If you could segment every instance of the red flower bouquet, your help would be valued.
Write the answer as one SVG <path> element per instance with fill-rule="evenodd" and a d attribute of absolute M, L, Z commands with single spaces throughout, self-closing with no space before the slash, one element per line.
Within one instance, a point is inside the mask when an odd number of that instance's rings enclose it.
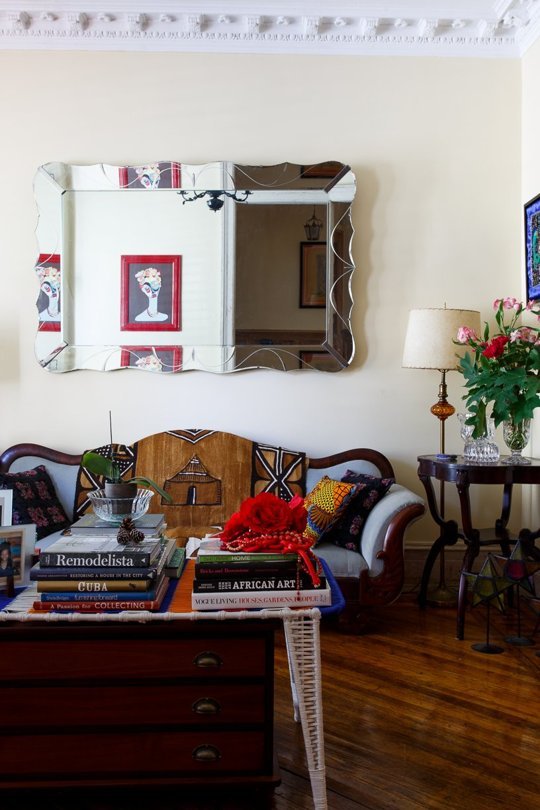
<path fill-rule="evenodd" d="M 288 503 L 271 493 L 264 492 L 245 500 L 241 505 L 239 511 L 233 514 L 219 534 L 222 549 L 245 553 L 263 552 L 270 553 L 297 553 L 305 569 L 309 574 L 315 586 L 319 584 L 320 563 L 311 550 L 312 540 L 302 535 L 307 523 L 307 513 L 302 497 L 296 496 Z"/>

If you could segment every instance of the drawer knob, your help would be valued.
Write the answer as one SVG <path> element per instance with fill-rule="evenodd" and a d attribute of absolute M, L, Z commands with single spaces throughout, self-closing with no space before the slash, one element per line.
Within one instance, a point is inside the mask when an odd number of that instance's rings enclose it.
<path fill-rule="evenodd" d="M 199 762 L 215 762 L 221 758 L 221 753 L 216 747 L 208 744 L 204 744 L 195 748 L 192 753 L 192 758 Z"/>
<path fill-rule="evenodd" d="M 219 655 L 213 652 L 209 651 L 205 651 L 200 653 L 195 657 L 194 662 L 195 666 L 202 668 L 216 668 L 221 666 L 223 662 Z"/>
<path fill-rule="evenodd" d="M 218 701 L 212 698 L 201 698 L 193 703 L 192 710 L 199 715 L 210 715 L 219 714 L 221 707 Z"/>

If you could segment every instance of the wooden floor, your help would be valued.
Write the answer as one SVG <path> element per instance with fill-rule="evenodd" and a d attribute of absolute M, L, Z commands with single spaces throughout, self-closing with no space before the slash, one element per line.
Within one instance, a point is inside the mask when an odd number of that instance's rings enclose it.
<path fill-rule="evenodd" d="M 488 656 L 471 650 L 471 643 L 485 640 L 485 606 L 467 613 L 465 641 L 455 640 L 455 611 L 445 608 L 429 608 L 421 612 L 412 597 L 405 597 L 397 603 L 372 615 L 371 631 L 363 635 L 346 634 L 329 625 L 323 626 L 321 635 L 328 804 L 330 810 L 484 810 L 495 808 L 529 810 L 540 805 L 540 727 L 539 704 L 540 662 L 540 631 L 536 636 L 536 647 L 513 647 L 504 642 L 504 637 L 515 632 L 515 618 L 492 611 L 492 641 L 502 643 L 504 654 Z M 283 780 L 268 805 L 275 810 L 296 810 L 313 808 L 300 726 L 293 722 L 286 654 L 280 637 L 276 657 L 276 739 Z M 60 794 L 39 797 L 39 810 L 134 810 L 135 806 L 162 810 L 259 810 L 263 805 L 261 797 L 184 796 L 120 795 L 96 798 L 86 792 L 68 800 Z M 521 627 L 524 635 L 533 633 L 537 618 L 525 605 Z M 15 800 L 13 804 L 2 801 L 2 809 L 28 806 Z"/>

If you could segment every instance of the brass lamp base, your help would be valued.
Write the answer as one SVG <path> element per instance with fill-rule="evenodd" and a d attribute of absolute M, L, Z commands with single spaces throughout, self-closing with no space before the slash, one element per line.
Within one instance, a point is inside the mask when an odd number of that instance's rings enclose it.
<path fill-rule="evenodd" d="M 444 583 L 427 593 L 426 603 L 431 606 L 452 608 L 457 606 L 458 599 L 458 595 L 456 590 L 448 588 Z"/>

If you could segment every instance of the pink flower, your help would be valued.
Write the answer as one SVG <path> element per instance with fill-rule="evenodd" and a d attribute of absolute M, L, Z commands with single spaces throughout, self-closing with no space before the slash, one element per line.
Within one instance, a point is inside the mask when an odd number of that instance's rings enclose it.
<path fill-rule="evenodd" d="M 478 341 L 478 337 L 473 329 L 466 326 L 463 326 L 458 329 L 457 337 L 457 341 L 462 344 L 466 343 L 470 340 L 474 341 Z"/>
<path fill-rule="evenodd" d="M 529 300 L 526 305 L 526 310 L 528 311 L 532 310 L 535 305 L 535 301 L 531 300 Z"/>
<path fill-rule="evenodd" d="M 521 304 L 516 298 L 508 297 L 503 300 L 503 308 L 507 310 L 513 309 L 517 310 L 520 308 Z"/>
<path fill-rule="evenodd" d="M 496 312 L 497 311 L 501 303 L 503 303 L 503 299 L 495 299 L 493 303 L 493 308 Z"/>
<path fill-rule="evenodd" d="M 510 336 L 510 341 L 515 342 L 519 340 L 527 342 L 535 343 L 537 339 L 538 335 L 536 331 L 528 327 L 522 327 L 518 329 L 513 331 Z"/>

